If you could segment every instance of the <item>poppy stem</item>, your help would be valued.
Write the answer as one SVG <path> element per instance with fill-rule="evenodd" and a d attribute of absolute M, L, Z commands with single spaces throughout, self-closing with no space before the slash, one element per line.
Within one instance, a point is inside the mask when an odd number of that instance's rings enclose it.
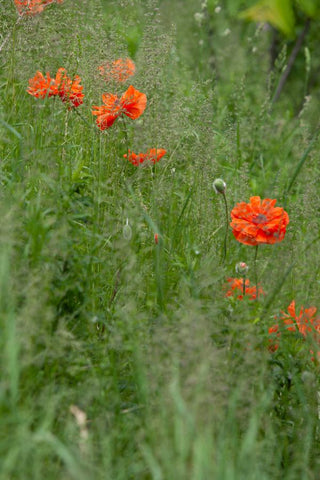
<path fill-rule="evenodd" d="M 227 239 L 229 223 L 229 214 L 227 201 L 226 196 L 224 192 L 222 192 L 222 195 L 224 200 L 226 217 L 226 225 L 224 241 L 222 259 L 223 263 L 225 262 L 227 254 Z"/>
<path fill-rule="evenodd" d="M 124 128 L 124 132 L 126 144 L 127 155 L 127 159 L 129 159 L 129 146 L 128 135 L 127 124 L 125 120 L 125 118 L 123 122 Z"/>
<path fill-rule="evenodd" d="M 76 108 L 72 108 L 72 112 L 73 110 L 81 119 L 85 124 L 91 128 L 94 126 L 88 122 L 84 117 Z"/>
<path fill-rule="evenodd" d="M 258 300 L 258 282 L 257 265 L 258 247 L 260 245 L 256 245 L 255 247 L 254 264 L 254 273 L 255 277 L 256 293 L 256 300 Z"/>
<path fill-rule="evenodd" d="M 246 292 L 245 284 L 246 282 L 246 275 L 244 275 L 243 278 L 243 297 L 245 296 Z"/>

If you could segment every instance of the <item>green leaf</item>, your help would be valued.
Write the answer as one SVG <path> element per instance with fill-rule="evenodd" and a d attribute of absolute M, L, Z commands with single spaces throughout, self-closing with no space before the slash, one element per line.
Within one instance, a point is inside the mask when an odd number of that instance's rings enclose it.
<path fill-rule="evenodd" d="M 320 15 L 320 1 L 318 0 L 296 0 L 297 5 L 302 11 L 304 13 L 310 18 L 314 18 Z"/>
<path fill-rule="evenodd" d="M 292 6 L 292 0 L 261 0 L 256 4 L 241 13 L 239 17 L 250 21 L 270 23 L 270 24 L 283 33 L 288 36 L 293 36 L 294 34 L 295 19 Z"/>

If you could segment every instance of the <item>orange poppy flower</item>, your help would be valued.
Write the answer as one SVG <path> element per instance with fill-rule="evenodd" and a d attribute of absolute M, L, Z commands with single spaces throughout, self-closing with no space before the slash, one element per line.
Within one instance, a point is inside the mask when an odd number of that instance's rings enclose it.
<path fill-rule="evenodd" d="M 102 99 L 105 105 L 101 106 L 93 106 L 92 114 L 97 116 L 96 122 L 98 126 L 102 131 L 112 126 L 114 122 L 118 117 L 121 113 L 121 108 L 120 101 L 117 95 L 112 94 L 108 93 L 102 95 Z"/>
<path fill-rule="evenodd" d="M 128 158 L 129 162 L 131 162 L 133 165 L 138 166 L 144 163 L 151 163 L 155 164 L 157 162 L 166 154 L 166 150 L 162 149 L 158 149 L 152 148 L 154 149 L 149 149 L 146 153 L 142 153 L 136 154 L 133 152 L 129 150 L 129 157 L 126 153 L 123 158 Z"/>
<path fill-rule="evenodd" d="M 47 71 L 45 78 L 42 73 L 38 71 L 33 79 L 29 79 L 29 85 L 27 92 L 37 98 L 43 98 L 53 96 L 59 96 L 63 102 L 69 102 L 75 107 L 76 107 L 83 103 L 84 94 L 82 93 L 83 87 L 80 85 L 81 79 L 77 74 L 73 80 L 67 76 L 65 68 L 59 68 L 55 78 L 51 78 Z"/>
<path fill-rule="evenodd" d="M 37 98 L 44 98 L 47 96 L 51 96 L 56 95 L 55 80 L 51 78 L 48 72 L 47 72 L 45 77 L 40 71 L 37 71 L 35 76 L 29 80 L 29 86 L 27 92 L 31 95 Z"/>
<path fill-rule="evenodd" d="M 83 88 L 80 84 L 81 78 L 76 74 L 73 80 L 69 77 L 67 75 L 66 69 L 62 68 L 59 68 L 55 80 L 55 86 L 57 90 L 57 93 L 63 102 L 71 102 L 74 107 L 77 107 L 83 103 L 84 94 L 82 92 Z"/>
<path fill-rule="evenodd" d="M 293 300 L 288 307 L 288 313 L 285 312 L 281 312 L 283 316 L 280 319 L 284 325 L 287 331 L 299 332 L 306 338 L 308 333 L 313 332 L 313 336 L 320 344 L 320 318 L 316 317 L 317 309 L 316 307 L 312 307 L 304 309 L 303 305 L 300 309 L 299 315 L 296 312 L 295 300 Z M 279 324 L 276 324 L 269 328 L 269 334 L 273 336 L 276 334 L 277 340 L 281 335 Z M 274 351 L 278 350 L 279 345 L 278 341 L 270 340 L 270 345 L 269 350 Z"/>
<path fill-rule="evenodd" d="M 146 108 L 147 98 L 145 94 L 138 91 L 132 86 L 130 86 L 120 99 L 115 95 L 108 93 L 102 95 L 102 99 L 105 105 L 99 106 L 93 106 L 92 114 L 97 116 L 96 123 L 101 130 L 104 130 L 112 126 L 115 120 L 122 114 L 123 114 L 133 119 L 140 117 Z"/>
<path fill-rule="evenodd" d="M 233 296 L 237 296 L 237 299 L 243 300 L 243 278 L 228 278 L 227 281 L 229 284 L 229 288 L 224 296 L 228 297 Z M 247 278 L 245 281 L 245 295 L 251 300 L 255 300 L 257 297 L 257 291 L 256 286 L 249 286 L 250 282 Z M 264 295 L 265 293 L 260 285 L 258 287 L 258 296 Z"/>
<path fill-rule="evenodd" d="M 145 94 L 140 92 L 130 85 L 126 92 L 122 96 L 120 100 L 122 112 L 127 116 L 132 119 L 136 119 L 140 117 L 144 111 L 146 107 L 147 102 L 147 98 Z"/>
<path fill-rule="evenodd" d="M 55 2 L 58 3 L 62 3 L 63 0 L 14 0 L 15 5 L 18 11 L 19 15 L 34 15 L 42 12 L 45 7 Z"/>
<path fill-rule="evenodd" d="M 272 244 L 282 241 L 285 235 L 287 226 L 289 222 L 289 217 L 287 213 L 283 208 L 274 206 L 277 200 L 266 199 L 261 200 L 259 196 L 250 197 L 250 201 L 248 204 L 244 202 L 238 203 L 231 212 L 231 216 L 232 220 L 231 224 L 233 234 L 238 241 L 247 245 L 255 246 L 263 243 Z"/>
<path fill-rule="evenodd" d="M 128 58 L 124 59 L 120 58 L 112 62 L 111 64 L 107 63 L 104 64 L 99 67 L 99 71 L 105 80 L 114 80 L 121 83 L 126 81 L 130 76 L 134 75 L 135 71 L 135 65 L 133 61 Z"/>

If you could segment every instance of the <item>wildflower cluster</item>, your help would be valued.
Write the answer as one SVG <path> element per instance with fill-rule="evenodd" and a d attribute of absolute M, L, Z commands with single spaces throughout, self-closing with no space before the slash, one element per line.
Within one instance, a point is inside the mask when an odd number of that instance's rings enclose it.
<path fill-rule="evenodd" d="M 234 297 L 242 301 L 246 297 L 250 300 L 259 300 L 265 293 L 258 280 L 256 264 L 258 248 L 261 245 L 273 245 L 284 240 L 289 222 L 289 215 L 282 207 L 276 206 L 277 200 L 268 198 L 262 199 L 258 196 L 251 196 L 249 202 L 238 202 L 230 212 L 231 219 L 230 223 L 228 206 L 226 196 L 227 187 L 225 181 L 218 177 L 213 183 L 213 189 L 224 200 L 226 213 L 226 227 L 222 258 L 224 263 L 227 252 L 227 236 L 229 227 L 231 227 L 234 238 L 242 244 L 255 247 L 254 267 L 255 277 L 255 284 L 251 284 L 247 276 L 249 267 L 243 262 L 239 262 L 235 268 L 240 278 L 227 277 L 226 297 Z M 121 94 L 108 92 L 102 94 L 102 105 L 93 105 L 91 112 L 100 131 L 111 128 L 118 118 L 125 117 L 136 120 L 143 114 L 147 106 L 147 95 L 131 85 Z M 53 78 L 48 71 L 44 76 L 39 70 L 29 81 L 28 93 L 37 98 L 57 96 L 70 107 L 78 107 L 83 103 L 84 95 L 80 77 L 76 75 L 72 78 L 67 75 L 66 69 L 61 67 Z M 274 352 L 278 349 L 281 332 L 281 324 L 287 331 L 297 331 L 305 338 L 311 333 L 320 345 L 320 319 L 315 316 L 317 311 L 315 307 L 305 309 L 301 307 L 300 314 L 296 313 L 294 299 L 288 307 L 288 313 L 283 312 L 278 323 L 269 328 L 269 334 L 273 336 L 270 345 L 270 350 Z M 129 58 L 120 58 L 111 62 L 105 62 L 97 68 L 106 82 L 115 82 L 122 84 L 135 74 L 136 68 L 134 62 Z M 123 157 L 136 167 L 143 165 L 152 165 L 158 162 L 167 152 L 162 148 L 149 148 L 143 153 L 136 153 L 129 148 Z M 44 8 L 54 2 L 61 3 L 62 0 L 14 0 L 15 4 L 20 15 L 31 15 L 42 12 Z M 131 238 L 131 230 L 127 220 L 123 233 L 126 238 Z M 155 244 L 159 244 L 159 234 L 155 233 L 154 239 Z"/>
<path fill-rule="evenodd" d="M 117 119 L 123 115 L 133 120 L 139 118 L 143 113 L 147 105 L 147 98 L 146 94 L 139 91 L 131 84 L 127 89 L 120 97 L 114 93 L 106 93 L 102 94 L 103 105 L 92 107 L 92 115 L 96 117 L 96 124 L 101 131 L 103 131 L 111 127 Z M 43 99 L 47 97 L 57 96 L 70 107 L 79 107 L 83 102 L 84 96 L 80 78 L 78 74 L 71 79 L 67 74 L 67 69 L 60 67 L 55 77 L 51 77 L 49 71 L 44 75 L 38 70 L 34 77 L 29 80 L 29 85 L 27 92 L 34 97 Z M 124 82 L 135 73 L 135 64 L 130 58 L 122 59 L 121 58 L 109 63 L 107 62 L 97 68 L 106 81 L 114 80 L 120 83 Z M 139 153 L 137 154 L 130 150 L 124 156 L 132 165 L 137 166 L 144 164 L 155 164 L 166 154 L 166 150 L 162 149 L 151 148 L 145 153 Z M 27 0 L 23 1 L 15 0 L 19 13 L 26 12 L 30 14 L 40 13 L 46 5 L 53 2 L 53 0 Z"/>
<path fill-rule="evenodd" d="M 256 248 L 256 255 L 258 246 L 262 244 L 274 244 L 280 242 L 284 239 L 289 221 L 288 213 L 281 207 L 276 207 L 276 199 L 262 199 L 258 196 L 253 196 L 248 203 L 240 202 L 231 211 L 231 221 L 230 225 L 235 239 L 239 242 Z M 288 305 L 288 313 L 282 311 L 277 323 L 269 327 L 269 352 L 277 352 L 282 331 L 299 332 L 305 340 L 309 339 L 320 345 L 320 317 L 316 317 L 317 311 L 316 307 L 305 308 L 301 307 L 298 314 L 296 310 L 295 299 Z M 246 295 L 250 300 L 254 300 L 266 294 L 256 280 L 256 285 L 252 286 L 246 276 L 248 272 L 248 266 L 243 262 L 239 262 L 236 266 L 236 270 L 243 278 L 227 278 L 226 297 L 235 297 L 241 301 Z M 224 180 L 218 179 L 213 184 L 216 193 L 225 194 L 226 186 Z M 320 346 L 317 354 L 320 360 Z"/>

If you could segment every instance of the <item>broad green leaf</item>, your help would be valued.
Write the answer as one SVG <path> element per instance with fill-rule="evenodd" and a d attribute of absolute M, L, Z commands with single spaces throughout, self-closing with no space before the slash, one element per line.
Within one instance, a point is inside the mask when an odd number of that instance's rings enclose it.
<path fill-rule="evenodd" d="M 252 21 L 269 23 L 288 36 L 293 36 L 295 21 L 291 0 L 261 0 L 256 4 L 241 13 L 240 18 L 246 19 Z"/>
<path fill-rule="evenodd" d="M 308 17 L 313 18 L 314 18 L 320 15 L 320 0 L 296 0 L 297 5 Z"/>

